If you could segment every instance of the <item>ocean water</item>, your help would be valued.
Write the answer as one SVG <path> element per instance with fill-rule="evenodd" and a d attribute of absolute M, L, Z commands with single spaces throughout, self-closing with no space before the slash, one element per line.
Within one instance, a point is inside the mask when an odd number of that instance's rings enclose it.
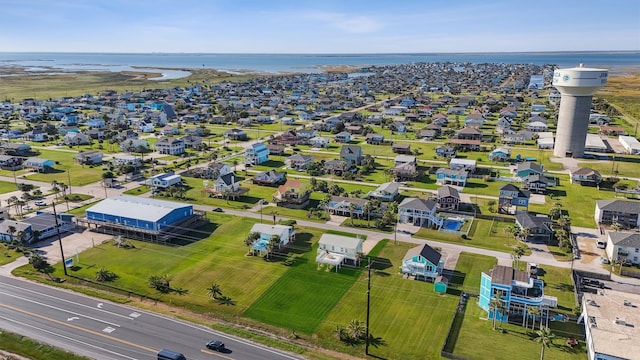
<path fill-rule="evenodd" d="M 589 67 L 603 67 L 615 72 L 640 71 L 640 50 L 627 52 L 546 52 L 524 53 L 426 53 L 404 54 L 222 54 L 156 53 L 144 54 L 122 53 L 22 53 L 0 52 L 0 66 L 4 67 L 19 66 L 33 71 L 54 70 L 77 71 L 81 70 L 102 71 L 111 71 L 134 70 L 139 67 L 150 69 L 184 69 L 207 68 L 231 72 L 246 72 L 277 73 L 294 72 L 313 73 L 322 72 L 325 67 L 342 65 L 357 66 L 388 65 L 427 62 L 530 64 L 552 64 L 561 67 L 572 67 L 582 63 Z"/>

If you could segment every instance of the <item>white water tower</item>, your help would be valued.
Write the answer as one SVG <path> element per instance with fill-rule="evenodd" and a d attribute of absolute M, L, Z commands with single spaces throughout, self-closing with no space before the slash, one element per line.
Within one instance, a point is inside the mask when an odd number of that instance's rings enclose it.
<path fill-rule="evenodd" d="M 608 69 L 584 68 L 581 63 L 579 67 L 555 70 L 552 85 L 560 92 L 561 97 L 554 150 L 554 155 L 558 157 L 583 157 L 586 137 L 588 131 L 589 119 L 592 102 L 592 97 L 595 92 L 606 84 L 608 75 Z"/>

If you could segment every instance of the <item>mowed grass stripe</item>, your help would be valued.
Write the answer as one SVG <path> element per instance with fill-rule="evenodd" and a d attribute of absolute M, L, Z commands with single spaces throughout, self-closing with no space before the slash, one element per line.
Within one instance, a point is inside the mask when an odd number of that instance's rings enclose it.
<path fill-rule="evenodd" d="M 297 259 L 296 263 L 261 296 L 243 315 L 250 318 L 273 325 L 307 334 L 312 334 L 358 278 L 361 271 L 343 268 L 338 272 L 330 271 L 326 268 L 316 269 L 315 256 L 318 244 L 314 244 L 313 249 Z M 320 237 L 315 236 L 316 241 Z"/>

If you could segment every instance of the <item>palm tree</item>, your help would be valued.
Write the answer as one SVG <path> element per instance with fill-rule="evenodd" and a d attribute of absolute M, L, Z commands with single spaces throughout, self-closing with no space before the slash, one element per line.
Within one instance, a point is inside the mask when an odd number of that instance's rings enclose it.
<path fill-rule="evenodd" d="M 7 232 L 10 234 L 11 240 L 12 245 L 15 241 L 14 233 L 16 233 L 17 229 L 13 226 L 11 225 L 7 227 Z"/>
<path fill-rule="evenodd" d="M 271 253 L 275 248 L 279 248 L 281 240 L 280 236 L 278 235 L 272 235 L 269 241 L 266 246 L 267 252 L 267 257 L 268 259 Z"/>
<path fill-rule="evenodd" d="M 540 308 L 536 306 L 533 306 L 528 309 L 529 314 L 531 315 L 533 319 L 532 326 L 532 330 L 535 330 L 535 325 L 536 317 L 539 317 L 541 314 Z M 542 319 L 540 319 L 540 326 L 542 326 Z"/>
<path fill-rule="evenodd" d="M 351 202 L 348 207 L 350 213 L 351 223 L 352 227 L 354 225 L 353 220 L 356 214 L 355 211 L 357 210 L 357 206 L 355 203 Z"/>
<path fill-rule="evenodd" d="M 59 189 L 57 180 L 53 180 L 51 183 L 52 187 L 51 191 L 55 194 L 56 201 L 58 197 L 58 195 L 59 191 L 60 193 L 60 187 Z"/>
<path fill-rule="evenodd" d="M 564 228 L 568 227 L 569 226 L 571 222 L 570 217 L 565 215 L 566 216 L 561 216 L 558 220 L 558 225 Z"/>
<path fill-rule="evenodd" d="M 529 228 L 525 227 L 521 229 L 520 228 L 519 234 L 519 238 L 520 236 L 521 241 L 526 241 L 527 237 L 531 234 L 531 229 Z"/>
<path fill-rule="evenodd" d="M 621 231 L 623 227 L 622 224 L 616 221 L 611 224 L 611 229 L 616 232 Z"/>
<path fill-rule="evenodd" d="M 552 218 L 558 219 L 561 215 L 561 208 L 556 206 L 553 206 L 549 211 L 549 216 Z"/>
<path fill-rule="evenodd" d="M 210 297 L 215 300 L 216 298 L 217 300 L 219 296 L 222 296 L 222 293 L 221 288 L 219 284 L 213 283 L 208 289 L 207 287 L 207 291 Z"/>
<path fill-rule="evenodd" d="M 360 339 L 364 337 L 366 333 L 366 327 L 364 323 L 359 320 L 355 319 L 348 324 L 348 325 L 346 329 L 350 337 L 354 339 Z"/>
<path fill-rule="evenodd" d="M 512 256 L 515 261 L 515 265 L 516 269 L 518 269 L 519 263 L 520 258 L 526 253 L 526 247 L 521 244 L 519 244 L 513 249 L 513 253 Z"/>
<path fill-rule="evenodd" d="M 370 219 L 371 211 L 373 210 L 373 206 L 374 206 L 371 201 L 367 201 L 363 207 L 363 211 L 367 214 L 367 227 L 371 226 L 370 225 Z"/>
<path fill-rule="evenodd" d="M 343 326 L 337 326 L 336 327 L 333 332 L 334 336 L 339 339 L 339 340 L 344 341 L 348 340 L 349 336 L 349 335 Z"/>
<path fill-rule="evenodd" d="M 96 272 L 95 276 L 95 280 L 99 282 L 105 282 L 114 280 L 116 277 L 115 273 L 112 272 L 108 270 L 103 266 Z"/>
<path fill-rule="evenodd" d="M 544 358 L 545 347 L 550 347 L 552 344 L 555 337 L 555 336 L 548 327 L 544 327 L 537 331 L 536 332 L 536 336 L 534 340 L 537 342 L 541 343 L 541 355 L 540 359 L 543 360 Z"/>
<path fill-rule="evenodd" d="M 259 239 L 260 237 L 260 233 L 256 232 L 250 232 L 244 240 L 244 244 L 247 246 L 251 247 L 255 241 Z"/>
<path fill-rule="evenodd" d="M 491 299 L 489 303 L 489 307 L 493 312 L 492 325 L 494 330 L 496 329 L 495 325 L 496 323 L 496 319 L 499 313 L 500 315 L 500 322 L 502 322 L 502 312 L 504 308 L 504 304 L 502 300 L 502 293 L 500 292 L 496 292 L 496 293 Z"/>

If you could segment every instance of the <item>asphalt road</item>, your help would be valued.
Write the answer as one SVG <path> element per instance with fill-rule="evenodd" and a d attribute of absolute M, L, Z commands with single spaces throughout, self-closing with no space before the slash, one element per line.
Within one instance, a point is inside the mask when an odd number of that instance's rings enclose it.
<path fill-rule="evenodd" d="M 183 353 L 190 360 L 196 359 L 289 360 L 301 358 L 202 327 L 137 309 L 13 278 L 0 276 L 0 327 L 67 350 L 96 359 L 156 359 L 157 352 L 164 347 Z M 203 345 L 212 338 L 222 340 L 228 348 L 227 352 L 221 353 L 208 350 Z"/>

